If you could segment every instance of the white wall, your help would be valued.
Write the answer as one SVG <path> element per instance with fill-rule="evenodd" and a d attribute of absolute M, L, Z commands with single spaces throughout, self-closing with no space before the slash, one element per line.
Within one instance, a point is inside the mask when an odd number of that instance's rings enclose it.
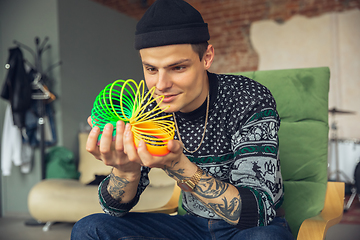
<path fill-rule="evenodd" d="M 257 22 L 251 25 L 251 40 L 260 57 L 259 70 L 299 68 L 326 66 L 330 67 L 331 76 L 330 81 L 329 108 L 335 107 L 338 109 L 357 112 L 355 114 L 345 115 L 336 115 L 335 119 L 330 115 L 329 120 L 330 124 L 335 120 L 338 127 L 338 135 L 340 139 L 355 140 L 360 140 L 360 129 L 359 125 L 360 119 L 360 77 L 360 11 L 357 9 L 349 11 L 325 14 L 318 17 L 309 18 L 302 16 L 295 16 L 283 24 L 279 24 L 271 20 Z"/>

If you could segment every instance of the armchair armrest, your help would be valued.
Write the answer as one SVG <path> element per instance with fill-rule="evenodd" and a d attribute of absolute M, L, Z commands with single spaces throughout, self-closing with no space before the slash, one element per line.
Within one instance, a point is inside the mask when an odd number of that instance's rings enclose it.
<path fill-rule="evenodd" d="M 305 220 L 300 227 L 298 234 L 297 240 L 304 240 L 325 239 L 326 233 L 328 228 L 340 222 L 342 218 L 344 205 L 344 198 L 345 184 L 342 182 L 328 182 L 327 187 L 324 206 L 323 210 L 317 215 L 311 218 Z"/>
<path fill-rule="evenodd" d="M 136 212 L 145 212 L 158 213 L 162 213 L 171 214 L 177 212 L 178 208 L 178 204 L 181 191 L 181 189 L 175 183 L 172 195 L 169 200 L 166 204 L 158 208 L 141 210 Z"/>

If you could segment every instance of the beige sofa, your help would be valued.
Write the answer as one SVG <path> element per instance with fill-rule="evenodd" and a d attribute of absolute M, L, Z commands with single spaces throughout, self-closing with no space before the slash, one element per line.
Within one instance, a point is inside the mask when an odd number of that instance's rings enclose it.
<path fill-rule="evenodd" d="M 88 133 L 79 133 L 79 171 L 81 174 L 79 180 L 67 179 L 46 179 L 41 181 L 32 188 L 28 196 L 28 208 L 33 218 L 41 222 L 46 223 L 43 230 L 48 231 L 51 225 L 55 222 L 75 222 L 87 215 L 94 213 L 103 212 L 98 201 L 97 185 L 86 185 L 95 179 L 95 175 L 106 175 L 110 173 L 111 167 L 105 165 L 100 161 L 96 159 L 89 153 L 85 149 Z M 158 209 L 165 205 L 171 197 L 175 185 L 175 181 L 166 175 L 164 171 L 160 169 L 152 169 L 149 174 L 150 184 L 142 194 L 139 202 L 132 211 L 151 211 L 151 209 Z"/>

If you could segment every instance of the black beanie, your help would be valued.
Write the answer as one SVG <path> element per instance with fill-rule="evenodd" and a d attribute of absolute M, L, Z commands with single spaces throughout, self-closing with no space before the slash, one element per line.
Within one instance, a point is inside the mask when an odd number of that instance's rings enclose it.
<path fill-rule="evenodd" d="M 210 38 L 208 30 L 208 25 L 204 22 L 200 13 L 188 3 L 182 0 L 156 0 L 149 8 L 138 23 L 137 22 L 135 37 L 135 48 L 138 50 L 145 48 L 176 44 L 188 44 L 207 42 Z"/>

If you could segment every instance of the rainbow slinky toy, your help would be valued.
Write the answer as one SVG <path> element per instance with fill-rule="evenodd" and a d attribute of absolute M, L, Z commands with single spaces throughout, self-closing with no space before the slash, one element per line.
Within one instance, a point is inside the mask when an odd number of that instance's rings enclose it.
<path fill-rule="evenodd" d="M 163 101 L 164 96 L 153 97 L 155 89 L 154 87 L 145 94 L 145 84 L 143 80 L 138 84 L 132 79 L 125 80 L 118 80 L 106 86 L 98 95 L 95 100 L 91 113 L 92 125 L 100 128 L 101 133 L 104 127 L 107 123 L 111 123 L 114 127 L 113 137 L 116 133 L 116 123 L 120 120 L 126 123 L 130 123 L 132 127 L 131 130 L 134 136 L 134 143 L 137 148 L 140 140 L 144 140 L 147 146 L 148 151 L 154 156 L 163 156 L 168 153 L 167 144 L 169 140 L 173 139 L 175 129 L 173 121 L 165 120 L 172 115 L 163 115 L 159 114 L 168 108 L 160 108 L 159 104 Z M 146 109 L 154 100 L 156 104 L 152 110 L 146 112 Z M 100 133 L 99 140 L 102 137 Z"/>

